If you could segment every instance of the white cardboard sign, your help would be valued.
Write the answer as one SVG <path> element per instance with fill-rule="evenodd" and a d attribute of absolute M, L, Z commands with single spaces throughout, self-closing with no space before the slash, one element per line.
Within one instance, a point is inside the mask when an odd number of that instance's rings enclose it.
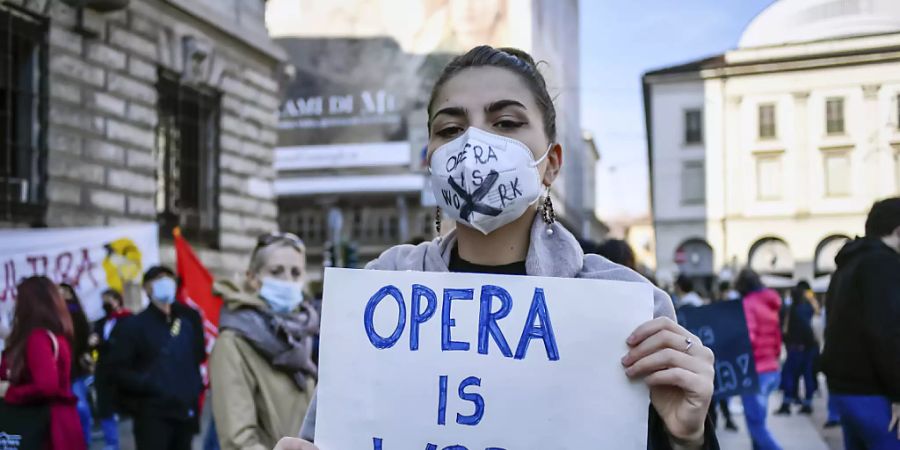
<path fill-rule="evenodd" d="M 646 449 L 649 394 L 645 384 L 628 380 L 619 359 L 627 352 L 626 338 L 638 325 L 652 318 L 652 291 L 647 284 L 611 281 L 475 274 L 378 271 L 327 269 L 325 275 L 316 436 L 320 450 L 528 450 L 593 448 Z"/>

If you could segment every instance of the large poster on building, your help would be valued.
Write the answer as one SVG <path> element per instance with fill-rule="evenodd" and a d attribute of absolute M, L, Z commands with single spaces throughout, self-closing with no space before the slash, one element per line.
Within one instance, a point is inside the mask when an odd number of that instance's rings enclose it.
<path fill-rule="evenodd" d="M 74 287 L 89 319 L 93 320 L 103 316 L 101 294 L 106 288 L 113 288 L 123 293 L 127 305 L 131 308 L 139 308 L 142 303 L 141 278 L 145 270 L 151 266 L 159 263 L 158 229 L 156 224 L 138 224 L 134 225 L 113 227 L 0 230 L 0 310 L 7 315 L 13 310 L 16 300 L 16 285 L 25 278 L 37 275 L 45 275 L 57 283 L 68 283 Z"/>
<path fill-rule="evenodd" d="M 275 39 L 287 52 L 296 74 L 287 86 L 279 113 L 279 147 L 386 142 L 407 142 L 407 116 L 411 112 L 424 107 L 430 88 L 440 69 L 449 59 L 450 55 L 417 55 L 405 53 L 393 39 L 385 37 L 371 38 L 289 38 Z"/>

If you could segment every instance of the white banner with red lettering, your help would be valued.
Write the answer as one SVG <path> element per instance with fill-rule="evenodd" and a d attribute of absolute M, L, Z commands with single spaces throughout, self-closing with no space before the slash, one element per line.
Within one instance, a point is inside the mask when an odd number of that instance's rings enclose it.
<path fill-rule="evenodd" d="M 8 313 L 12 311 L 16 298 L 16 285 L 25 278 L 37 275 L 45 275 L 57 283 L 69 283 L 75 288 L 87 315 L 91 321 L 103 316 L 101 293 L 109 287 L 123 293 L 127 307 L 136 309 L 145 303 L 141 287 L 141 279 L 145 270 L 159 263 L 159 251 L 158 228 L 155 223 L 112 227 L 23 229 L 0 230 L 0 312 Z"/>

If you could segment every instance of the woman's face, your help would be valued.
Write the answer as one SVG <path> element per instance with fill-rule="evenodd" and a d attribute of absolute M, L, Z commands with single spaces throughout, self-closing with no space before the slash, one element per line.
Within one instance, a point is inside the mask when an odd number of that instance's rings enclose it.
<path fill-rule="evenodd" d="M 263 265 L 258 274 L 250 274 L 249 281 L 254 288 L 258 290 L 261 286 L 261 280 L 264 278 L 274 278 L 284 281 L 301 283 L 305 274 L 306 259 L 298 250 L 290 246 L 278 246 L 269 250 Z"/>
<path fill-rule="evenodd" d="M 431 127 L 428 148 L 428 161 L 436 149 L 458 137 L 471 126 L 499 135 L 515 139 L 525 144 L 531 151 L 535 159 L 541 158 L 551 144 L 544 128 L 542 114 L 534 96 L 520 76 L 507 69 L 495 67 L 474 67 L 462 70 L 448 80 L 439 90 L 432 106 Z M 546 160 L 538 167 L 542 177 L 543 184 L 549 186 L 558 174 L 562 161 L 560 145 L 554 143 Z"/>
<path fill-rule="evenodd" d="M 71 292 L 66 288 L 62 286 L 61 285 L 58 289 L 61 297 L 67 302 L 73 300 L 73 297 Z"/>

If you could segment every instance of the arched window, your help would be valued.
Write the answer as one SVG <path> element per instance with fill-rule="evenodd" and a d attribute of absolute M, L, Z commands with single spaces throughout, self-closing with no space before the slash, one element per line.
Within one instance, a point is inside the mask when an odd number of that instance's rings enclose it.
<path fill-rule="evenodd" d="M 844 235 L 831 235 L 822 240 L 817 247 L 815 257 L 814 264 L 815 276 L 818 277 L 832 273 L 836 270 L 835 259 L 837 254 L 850 238 Z"/>
<path fill-rule="evenodd" d="M 691 277 L 698 276 L 711 276 L 714 274 L 713 269 L 713 251 L 711 247 L 704 239 L 694 238 L 685 241 L 677 247 L 674 257 L 675 261 L 678 265 L 680 273 Z"/>
<path fill-rule="evenodd" d="M 794 273 L 795 267 L 794 258 L 786 242 L 781 239 L 774 237 L 767 237 L 759 240 L 751 246 L 748 259 L 750 268 L 762 275 L 768 275 L 792 278 Z"/>

